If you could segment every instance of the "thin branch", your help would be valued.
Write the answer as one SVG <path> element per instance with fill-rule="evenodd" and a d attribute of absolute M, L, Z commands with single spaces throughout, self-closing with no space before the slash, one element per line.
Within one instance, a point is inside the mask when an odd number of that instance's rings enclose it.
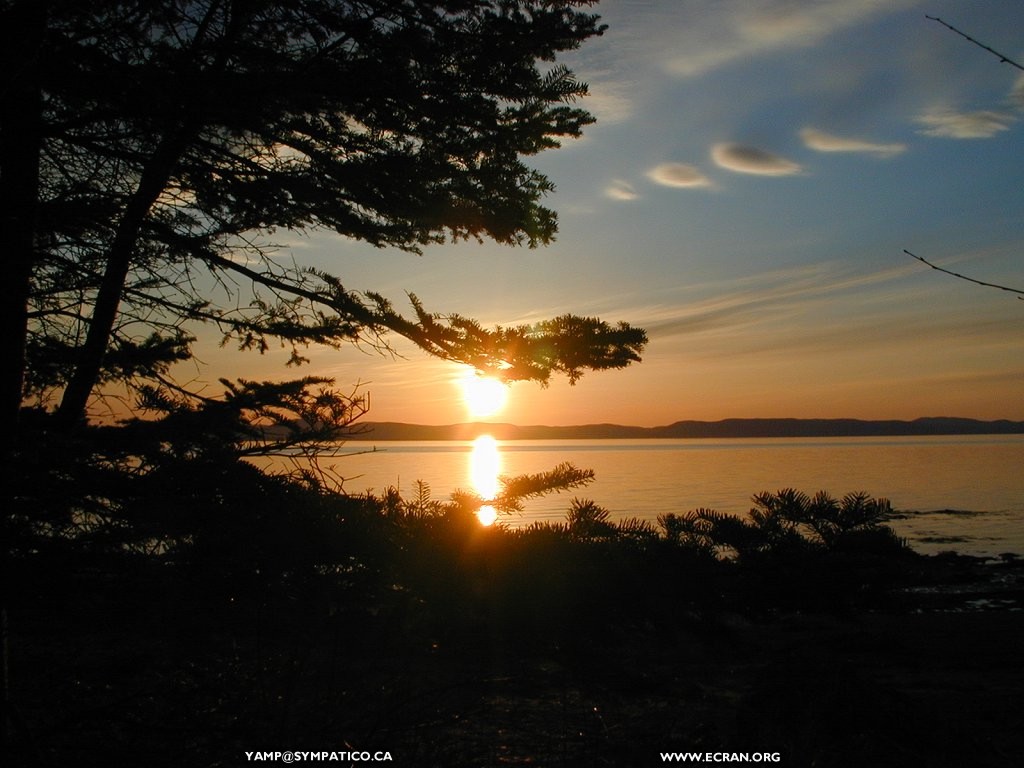
<path fill-rule="evenodd" d="M 184 396 L 188 399 L 194 400 L 206 405 L 217 405 L 223 402 L 219 399 L 214 397 L 209 397 L 190 390 L 180 385 L 168 376 L 164 376 L 157 372 L 152 372 L 148 375 L 167 388 Z"/>
<path fill-rule="evenodd" d="M 982 286 L 989 287 L 1017 294 L 1019 299 L 1024 300 L 1024 290 L 1021 290 L 997 284 L 990 283 L 975 279 L 953 271 L 937 266 L 926 259 L 904 249 L 904 253 L 933 269 L 950 275 Z"/>
<path fill-rule="evenodd" d="M 989 52 L 1000 59 L 1000 63 L 1007 63 L 1015 67 L 1020 70 L 1024 71 L 1024 66 L 1005 55 L 971 37 L 960 30 L 944 21 L 940 18 L 926 15 L 925 18 L 938 22 L 947 28 L 974 44 Z"/>

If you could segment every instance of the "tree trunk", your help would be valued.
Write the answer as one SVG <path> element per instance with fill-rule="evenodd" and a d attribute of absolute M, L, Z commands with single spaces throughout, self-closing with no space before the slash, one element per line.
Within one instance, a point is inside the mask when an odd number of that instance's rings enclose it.
<path fill-rule="evenodd" d="M 106 267 L 97 295 L 85 341 L 78 353 L 78 359 L 57 411 L 58 423 L 66 430 L 84 421 L 89 398 L 99 380 L 104 356 L 111 339 L 125 285 L 143 222 L 157 199 L 167 185 L 174 167 L 188 142 L 184 128 L 171 133 L 160 142 L 143 170 L 138 186 L 126 205 L 107 256 Z"/>
<path fill-rule="evenodd" d="M 113 333 L 120 303 L 142 225 L 159 195 L 164 191 L 180 157 L 200 128 L 197 120 L 186 117 L 179 125 L 171 127 L 158 144 L 142 171 L 138 187 L 126 205 L 112 242 L 84 344 L 79 351 L 76 365 L 56 413 L 58 424 L 64 429 L 71 429 L 85 420 L 88 401 L 98 382 L 104 357 Z M 215 2 L 209 6 L 191 45 L 195 49 L 208 37 L 211 22 L 220 11 L 220 3 Z M 222 48 L 217 54 L 215 67 L 222 68 L 226 60 L 226 49 Z M 236 32 L 244 15 L 230 14 L 232 30 Z"/>
<path fill-rule="evenodd" d="M 0 245 L 3 249 L 5 273 L 0 283 L 0 342 L 3 346 L 6 365 L 0 376 L 0 394 L 4 410 L 0 422 L 5 428 L 0 470 L 3 485 L 0 500 L 4 507 L 0 570 L 3 585 L 0 594 L 0 687 L 3 693 L 0 708 L 0 748 L 6 754 L 13 735 L 9 677 L 8 610 L 10 591 L 18 587 L 10 582 L 9 559 L 9 516 L 14 514 L 15 488 L 15 458 L 19 445 L 18 425 L 26 368 L 26 346 L 28 323 L 28 299 L 36 256 L 36 239 L 42 135 L 42 85 L 40 67 L 47 22 L 46 4 L 31 0 L 24 0 L 11 5 L 0 19 L 0 65 L 4 79 L 0 104 Z"/>
<path fill-rule="evenodd" d="M 16 423 L 21 404 L 24 381 L 29 289 L 36 256 L 36 239 L 42 124 L 42 107 L 40 57 L 46 26 L 46 4 L 28 0 L 13 5 L 0 21 L 3 31 L 2 39 L 3 97 L 0 101 L 0 239 L 4 253 L 4 279 L 0 281 L 0 332 L 6 365 L 0 388 L 5 416 L 2 423 L 12 426 Z"/>

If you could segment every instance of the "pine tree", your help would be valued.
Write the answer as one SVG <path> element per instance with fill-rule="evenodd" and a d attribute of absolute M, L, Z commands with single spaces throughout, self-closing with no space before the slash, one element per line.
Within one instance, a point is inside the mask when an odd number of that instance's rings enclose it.
<path fill-rule="evenodd" d="M 639 359 L 646 334 L 627 325 L 568 315 L 535 326 L 486 329 L 470 319 L 427 311 L 413 295 L 408 318 L 380 294 L 349 291 L 339 275 L 305 268 L 269 247 L 273 231 L 326 229 L 375 246 L 419 252 L 426 244 L 487 238 L 512 245 L 543 246 L 556 235 L 556 215 L 540 203 L 552 183 L 522 160 L 579 133 L 593 118 L 573 102 L 587 90 L 555 57 L 603 31 L 581 1 L 254 0 L 8 0 L 2 3 L 4 102 L 0 164 L 3 243 L 12 278 L 4 282 L 2 336 L 16 363 L 4 376 L 9 418 L 16 418 L 26 390 L 41 402 L 50 398 L 65 426 L 84 422 L 91 396 L 115 379 L 151 397 L 154 390 L 195 403 L 196 395 L 169 378 L 170 365 L 189 357 L 195 323 L 211 323 L 242 348 L 264 349 L 274 339 L 290 344 L 297 362 L 305 344 L 386 343 L 395 332 L 435 355 L 514 378 L 546 382 L 554 371 L 576 380 L 584 370 L 621 367 Z M 253 287 L 224 306 L 213 302 L 209 285 Z"/>

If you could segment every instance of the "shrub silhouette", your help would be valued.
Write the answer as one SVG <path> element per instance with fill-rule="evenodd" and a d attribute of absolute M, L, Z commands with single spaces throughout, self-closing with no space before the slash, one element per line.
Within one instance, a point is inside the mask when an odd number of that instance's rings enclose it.
<path fill-rule="evenodd" d="M 614 538 L 617 533 L 616 526 L 610 522 L 610 512 L 592 501 L 573 498 L 567 516 L 567 524 L 569 536 L 575 541 L 590 541 Z"/>
<path fill-rule="evenodd" d="M 681 516 L 673 514 L 659 516 L 658 521 L 668 540 L 742 560 L 767 555 L 775 556 L 859 550 L 886 553 L 904 550 L 906 546 L 884 522 L 893 514 L 889 500 L 873 498 L 863 492 L 850 493 L 838 500 L 821 490 L 812 497 L 795 489 L 784 489 L 776 492 L 762 492 L 753 497 L 754 506 L 746 519 L 708 509 L 698 509 Z"/>

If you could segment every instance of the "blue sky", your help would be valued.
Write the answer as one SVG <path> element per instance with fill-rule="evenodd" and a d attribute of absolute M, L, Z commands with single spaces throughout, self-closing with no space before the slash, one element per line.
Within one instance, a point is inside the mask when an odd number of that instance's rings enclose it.
<path fill-rule="evenodd" d="M 434 311 L 462 313 L 489 323 L 512 324 L 573 312 L 646 327 L 651 339 L 644 362 L 625 371 L 587 375 L 575 388 L 558 379 L 546 390 L 528 382 L 513 385 L 506 408 L 490 419 L 524 424 L 627 423 L 655 426 L 677 420 L 759 416 L 897 418 L 937 415 L 1024 419 L 1024 300 L 937 273 L 907 257 L 903 248 L 978 279 L 1024 288 L 1024 74 L 924 16 L 938 16 L 1018 61 L 1024 61 L 1024 3 L 896 0 L 607 0 L 596 7 L 610 29 L 565 60 L 592 90 L 584 104 L 600 121 L 582 138 L 532 160 L 558 187 L 546 202 L 559 213 L 560 233 L 553 246 L 532 251 L 478 243 L 432 248 L 422 257 L 374 249 L 321 234 L 289 244 L 298 260 L 330 269 L 350 288 L 377 290 L 401 304 L 404 291 L 413 291 Z M 467 420 L 454 367 L 398 344 L 399 359 L 356 350 L 314 352 L 311 372 L 333 375 L 345 388 L 361 382 L 371 394 L 371 419 L 441 424 Z M 283 353 L 244 363 L 261 376 L 283 376 Z"/>

